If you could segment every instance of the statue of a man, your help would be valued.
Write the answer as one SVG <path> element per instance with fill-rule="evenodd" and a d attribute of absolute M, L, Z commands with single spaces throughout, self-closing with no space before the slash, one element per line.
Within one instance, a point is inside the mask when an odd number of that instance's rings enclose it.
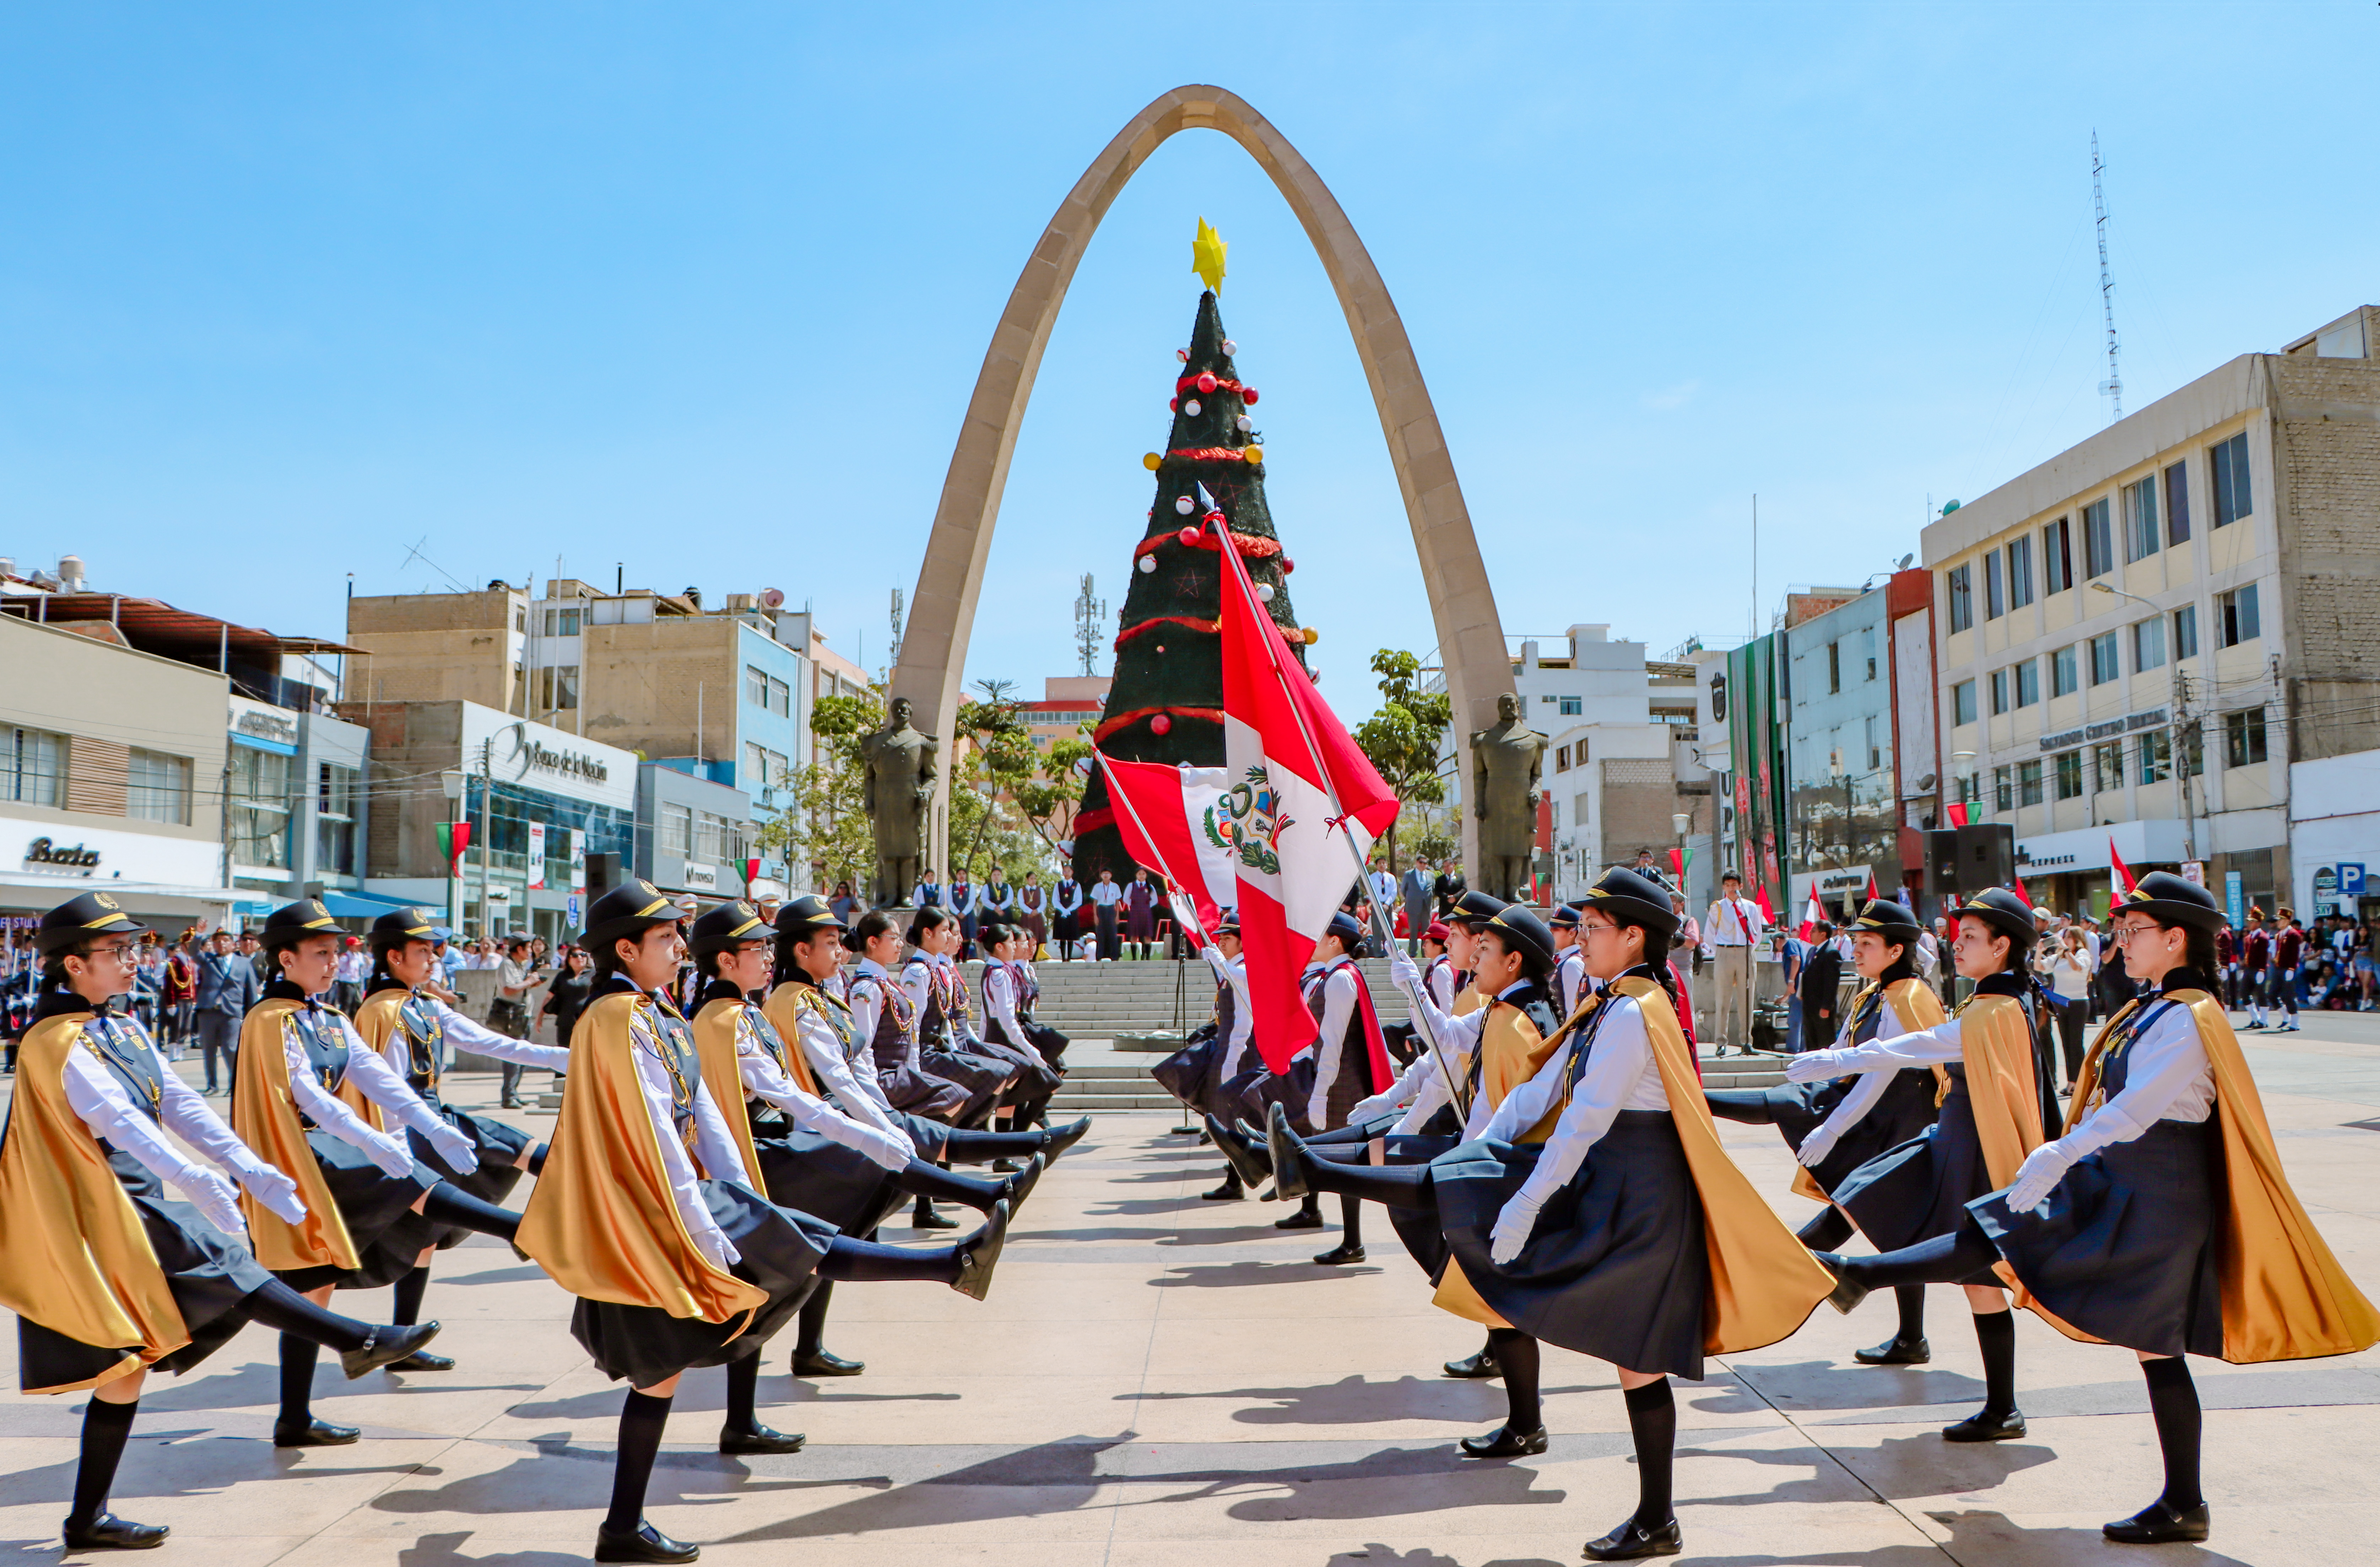
<path fill-rule="evenodd" d="M 927 833 L 927 814 L 938 777 L 938 740 L 911 726 L 912 702 L 906 698 L 894 698 L 886 727 L 865 737 L 860 750 L 864 765 L 863 801 L 871 820 L 879 858 L 878 883 L 872 902 L 880 905 L 897 905 L 906 900 L 917 882 Z"/>
<path fill-rule="evenodd" d="M 1498 697 L 1499 722 L 1490 729 L 1471 734 L 1474 814 L 1479 822 L 1481 891 L 1508 901 L 1518 899 L 1525 889 L 1534 851 L 1539 796 L 1536 787 L 1548 738 L 1529 729 L 1523 720 L 1520 698 L 1509 693 Z"/>

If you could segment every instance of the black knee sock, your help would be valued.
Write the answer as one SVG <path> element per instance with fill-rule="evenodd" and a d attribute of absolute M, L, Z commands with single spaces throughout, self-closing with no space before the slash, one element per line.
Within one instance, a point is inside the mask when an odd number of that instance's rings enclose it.
<path fill-rule="evenodd" d="M 1998 1251 L 1978 1227 L 1970 1222 L 1954 1232 L 1901 1249 L 1875 1256 L 1846 1259 L 1846 1271 L 1871 1289 L 1909 1284 L 1961 1282 L 1988 1270 L 1998 1258 Z"/>
<path fill-rule="evenodd" d="M 895 1187 L 929 1199 L 937 1198 L 953 1201 L 986 1213 L 1003 1193 L 1004 1181 L 955 1175 L 919 1160 L 912 1160 L 904 1169 L 891 1176 Z"/>
<path fill-rule="evenodd" d="M 1311 1217 L 1318 1221 L 1320 1217 L 1320 1205 L 1319 1193 L 1316 1191 L 1309 1191 L 1301 1202 L 1300 1217 Z"/>
<path fill-rule="evenodd" d="M 280 1339 L 280 1393 L 279 1424 L 301 1428 L 312 1419 L 310 1406 L 311 1382 L 319 1354 L 319 1347 L 313 1341 L 285 1332 Z"/>
<path fill-rule="evenodd" d="M 759 1371 L 759 1355 L 754 1352 L 729 1362 L 725 1367 L 726 1387 L 725 1427 L 747 1433 L 757 1427 L 757 1389 Z"/>
<path fill-rule="evenodd" d="M 516 1237 L 520 1215 L 478 1198 L 443 1181 L 427 1194 L 421 1210 L 424 1217 L 437 1222 L 512 1241 Z"/>
<path fill-rule="evenodd" d="M 2144 1361 L 2143 1366 L 2166 1472 L 2166 1485 L 2161 1499 L 2168 1507 L 2180 1512 L 2204 1502 L 2201 1488 L 2202 1411 L 2192 1378 L 2185 1359 L 2176 1356 Z"/>
<path fill-rule="evenodd" d="M 1359 1247 L 1363 1245 L 1361 1222 L 1361 1198 L 1352 1195 L 1342 1195 L 1342 1245 L 1351 1247 Z"/>
<path fill-rule="evenodd" d="M 1428 1164 L 1381 1166 L 1344 1164 L 1332 1160 L 1304 1160 L 1302 1168 L 1307 1184 L 1314 1192 L 1330 1192 L 1348 1197 L 1372 1200 L 1390 1207 L 1427 1209 L 1436 1206 Z"/>
<path fill-rule="evenodd" d="M 528 1152 L 528 1171 L 533 1175 L 541 1174 L 550 1150 L 549 1144 L 539 1143 L 532 1146 Z"/>
<path fill-rule="evenodd" d="M 414 1269 L 397 1280 L 394 1288 L 394 1303 L 390 1320 L 398 1326 L 418 1324 L 430 1276 L 430 1268 L 425 1264 L 418 1264 Z"/>
<path fill-rule="evenodd" d="M 672 1402 L 669 1397 L 653 1397 L 632 1390 L 625 1395 L 619 1426 L 613 1489 L 605 1525 L 619 1532 L 633 1532 L 642 1524 L 646 1488 L 662 1438 Z"/>
<path fill-rule="evenodd" d="M 830 1249 L 817 1269 L 821 1280 L 880 1282 L 922 1281 L 952 1283 L 961 1276 L 957 1247 L 903 1248 L 837 1236 L 830 1242 Z"/>
<path fill-rule="evenodd" d="M 248 1319 L 292 1337 L 342 1352 L 362 1348 L 371 1338 L 371 1325 L 329 1311 L 277 1279 L 250 1294 L 241 1304 Z"/>
<path fill-rule="evenodd" d="M 1041 1149 L 1044 1136 L 1038 1132 L 997 1133 L 989 1131 L 954 1128 L 949 1132 L 943 1153 L 944 1161 L 975 1164 L 989 1162 L 997 1159 L 1024 1159 Z"/>
<path fill-rule="evenodd" d="M 1985 1368 L 1986 1389 L 1985 1412 L 2004 1416 L 2017 1409 L 2015 1391 L 2015 1339 L 2012 1311 L 2005 1310 L 1976 1314 L 1973 1318 Z"/>
<path fill-rule="evenodd" d="M 1902 1284 L 1895 1287 L 1900 1323 L 1896 1337 L 1903 1341 L 1914 1341 L 1924 1338 L 1925 1287 L 1921 1284 Z"/>
<path fill-rule="evenodd" d="M 811 1356 L 821 1352 L 824 1325 L 828 1316 L 833 1293 L 832 1281 L 820 1282 L 799 1312 L 795 1354 L 796 1357 Z"/>
<path fill-rule="evenodd" d="M 1766 1089 L 1732 1089 L 1729 1090 L 1706 1090 L 1705 1098 L 1714 1117 L 1749 1124 L 1772 1124 L 1774 1121 Z"/>
<path fill-rule="evenodd" d="M 1639 1468 L 1640 1503 L 1634 1518 L 1645 1528 L 1658 1528 L 1673 1516 L 1672 1472 L 1677 1420 L 1673 1393 L 1668 1377 L 1623 1393 Z"/>
<path fill-rule="evenodd" d="M 1224 1166 L 1222 1190 L 1236 1193 L 1244 1191 L 1244 1187 L 1235 1166 L 1228 1165 Z"/>
<path fill-rule="evenodd" d="M 86 1406 L 72 1509 L 67 1522 L 71 1526 L 87 1526 L 106 1510 L 106 1502 L 137 1410 L 139 1402 L 109 1403 L 93 1396 Z"/>
<path fill-rule="evenodd" d="M 1796 1238 L 1813 1251 L 1836 1251 L 1850 1239 L 1854 1232 L 1854 1226 L 1841 1209 L 1829 1205 L 1797 1232 Z"/>
<path fill-rule="evenodd" d="M 1540 1346 L 1536 1339 L 1522 1330 L 1500 1328 L 1488 1330 L 1488 1348 L 1492 1351 L 1497 1367 L 1504 1378 L 1508 1400 L 1508 1427 L 1516 1431 L 1527 1434 L 1543 1427 L 1540 1390 Z"/>

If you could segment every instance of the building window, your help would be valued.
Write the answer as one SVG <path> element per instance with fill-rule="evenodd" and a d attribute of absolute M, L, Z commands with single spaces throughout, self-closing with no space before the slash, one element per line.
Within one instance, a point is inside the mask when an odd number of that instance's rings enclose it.
<path fill-rule="evenodd" d="M 2172 615 L 2172 656 L 2177 660 L 2195 657 L 2198 652 L 2198 642 L 2195 613 L 2195 605 L 2188 605 L 2175 611 Z"/>
<path fill-rule="evenodd" d="M 2014 810 L 2014 793 L 2012 770 L 2007 766 L 2000 766 L 1994 769 L 1995 809 L 2001 814 Z"/>
<path fill-rule="evenodd" d="M 2251 583 L 2230 592 L 2218 595 L 2216 601 L 2220 648 L 2230 648 L 2256 638 L 2260 634 L 2257 585 Z"/>
<path fill-rule="evenodd" d="M 2172 775 L 2171 735 L 2166 731 L 2154 731 L 2141 735 L 2138 744 L 2138 782 L 2144 785 L 2164 782 Z"/>
<path fill-rule="evenodd" d="M 2078 665 L 2075 646 L 2068 645 L 2055 650 L 2050 656 L 2052 697 L 2070 695 L 2079 688 Z"/>
<path fill-rule="evenodd" d="M 689 857 L 693 850 L 693 812 L 689 807 L 663 802 L 661 807 L 658 834 L 660 853 L 683 858 Z"/>
<path fill-rule="evenodd" d="M 318 764 L 316 800 L 317 815 L 317 872 L 343 875 L 355 875 L 355 816 L 358 792 L 358 769 L 325 762 Z"/>
<path fill-rule="evenodd" d="M 2045 593 L 2053 594 L 2070 589 L 2074 582 L 2070 537 L 2070 518 L 2060 517 L 2045 528 L 2043 534 L 2045 582 Z"/>
<path fill-rule="evenodd" d="M 2030 536 L 2012 541 L 2006 548 L 2009 605 L 2011 611 L 2031 605 L 2034 597 L 2032 563 L 2033 541 Z"/>
<path fill-rule="evenodd" d="M 2017 783 L 2018 803 L 2021 807 L 2038 806 L 2044 802 L 2044 764 L 2039 759 L 2022 762 L 2017 765 Z"/>
<path fill-rule="evenodd" d="M 1839 642 L 1830 642 L 1827 645 L 1828 687 L 1829 694 L 1840 693 L 1841 688 L 1840 646 Z M 1997 590 L 1997 575 L 1987 573 L 1987 580 L 1993 584 L 1995 598 Z M 1994 609 L 1990 613 L 1997 615 L 1998 610 Z"/>
<path fill-rule="evenodd" d="M 2095 745 L 2093 751 L 2095 791 L 2102 793 L 2119 790 L 2124 786 L 2124 744 L 2120 740 Z"/>
<path fill-rule="evenodd" d="M 2162 545 L 2156 502 L 2156 480 L 2153 475 L 2121 488 L 2127 562 L 2138 561 L 2156 553 Z"/>
<path fill-rule="evenodd" d="M 1948 600 L 1949 631 L 1953 634 L 1969 629 L 1973 624 L 1973 604 L 1971 565 L 1961 565 L 1946 573 L 1946 591 Z"/>
<path fill-rule="evenodd" d="M 2116 681 L 2121 677 L 2122 672 L 2118 631 L 2111 630 L 2093 638 L 2089 641 L 2091 684 L 2097 686 Z"/>
<path fill-rule="evenodd" d="M 2178 462 L 2165 468 L 2166 539 L 2168 546 L 2179 546 L 2191 537 L 2186 463 Z"/>
<path fill-rule="evenodd" d="M 2226 768 L 2237 768 L 2267 760 L 2265 715 L 2262 707 L 2256 707 L 2226 713 L 2223 718 Z"/>
<path fill-rule="evenodd" d="M 278 869 L 290 869 L 289 823 L 292 812 L 290 756 L 237 744 L 231 747 L 228 800 L 233 858 L 236 864 Z"/>
<path fill-rule="evenodd" d="M 2007 669 L 1993 671 L 1990 676 L 1991 695 L 1991 711 L 1996 716 L 2010 711 L 2010 671 Z"/>
<path fill-rule="evenodd" d="M 2060 753 L 2054 759 L 2054 770 L 2056 798 L 2060 801 L 2081 797 L 2083 792 L 2082 750 L 2077 749 Z"/>
<path fill-rule="evenodd" d="M 1555 769 L 1557 772 L 1569 771 L 1571 764 L 1571 750 L 1569 746 L 1563 746 L 1557 748 Z"/>
<path fill-rule="evenodd" d="M 1971 679 L 1955 685 L 1952 691 L 1953 726 L 1976 723 L 1976 682 Z"/>
<path fill-rule="evenodd" d="M 544 635 L 551 637 L 574 637 L 581 634 L 582 609 L 577 607 L 565 608 L 549 608 L 544 612 L 543 626 Z"/>
<path fill-rule="evenodd" d="M 1865 764 L 1868 771 L 1872 772 L 1881 768 L 1881 747 L 1878 741 L 1878 718 L 1875 715 L 1868 715 L 1864 722 L 1864 736 L 1867 759 Z"/>
<path fill-rule="evenodd" d="M 56 808 L 62 805 L 64 764 L 67 746 L 62 735 L 28 728 L 0 729 L 0 740 L 5 740 L 6 749 L 0 753 L 0 799 Z"/>
<path fill-rule="evenodd" d="M 2131 628 L 2135 673 L 2144 672 L 2163 666 L 2166 661 L 2165 624 L 2163 618 L 2151 618 L 2135 624 Z"/>
<path fill-rule="evenodd" d="M 2095 578 L 2111 571 L 2116 565 L 2108 501 L 2104 498 L 2082 508 L 2085 560 L 2083 576 L 2086 579 Z"/>
<path fill-rule="evenodd" d="M 2015 677 L 2015 706 L 2020 709 L 2033 705 L 2040 699 L 2037 661 L 2029 659 L 2014 666 Z"/>
<path fill-rule="evenodd" d="M 2214 447 L 2210 453 L 2210 473 L 2214 509 L 2213 527 L 2219 528 L 2252 515 L 2252 510 L 2246 436 L 2244 431 Z"/>
<path fill-rule="evenodd" d="M 769 678 L 766 673 L 758 667 L 747 666 L 746 700 L 765 708 L 767 703 Z"/>
<path fill-rule="evenodd" d="M 2005 613 L 2005 604 L 2002 577 L 2002 560 L 2000 552 L 1996 550 L 1987 553 L 1984 558 L 1985 590 L 1985 618 L 1989 620 L 1998 618 Z"/>
<path fill-rule="evenodd" d="M 137 819 L 181 824 L 190 823 L 192 761 L 188 759 L 135 747 L 128 751 L 127 816 Z"/>
<path fill-rule="evenodd" d="M 540 707 L 548 711 L 576 710 L 578 705 L 579 666 L 549 666 L 539 670 L 539 698 Z"/>

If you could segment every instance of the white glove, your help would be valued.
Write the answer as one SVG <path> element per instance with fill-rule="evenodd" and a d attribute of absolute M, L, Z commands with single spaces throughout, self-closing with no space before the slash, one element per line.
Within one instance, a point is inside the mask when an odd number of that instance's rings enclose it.
<path fill-rule="evenodd" d="M 1785 1075 L 1788 1082 L 1800 1083 L 1821 1081 L 1847 1075 L 1847 1070 L 1840 1063 L 1841 1051 L 1821 1050 L 1794 1055 L 1788 1063 Z"/>
<path fill-rule="evenodd" d="M 851 1122 L 844 1134 L 848 1145 L 888 1172 L 903 1171 L 915 1156 L 914 1147 L 905 1136 L 898 1133 L 884 1131 L 862 1123 Z"/>
<path fill-rule="evenodd" d="M 1391 1090 L 1366 1098 L 1352 1107 L 1349 1115 L 1350 1125 L 1359 1124 L 1396 1111 L 1403 1107 Z"/>
<path fill-rule="evenodd" d="M 1822 1124 L 1809 1134 L 1796 1150 L 1796 1160 L 1803 1167 L 1814 1169 L 1834 1150 L 1840 1136 L 1839 1131 L 1827 1124 Z"/>
<path fill-rule="evenodd" d="M 471 1138 L 451 1124 L 443 1123 L 425 1136 L 443 1161 L 456 1172 L 468 1175 L 479 1172 L 478 1147 Z"/>
<path fill-rule="evenodd" d="M 1310 1125 L 1318 1130 L 1328 1127 L 1327 1111 L 1328 1099 L 1327 1086 L 1318 1082 L 1317 1087 L 1310 1097 L 1306 1111 L 1306 1118 Z"/>
<path fill-rule="evenodd" d="M 415 1162 L 407 1143 L 401 1138 L 382 1135 L 377 1137 L 366 1150 L 368 1157 L 387 1174 L 393 1177 L 402 1177 L 411 1173 Z"/>
<path fill-rule="evenodd" d="M 1420 990 L 1422 977 L 1419 969 L 1402 951 L 1396 951 L 1391 954 L 1390 974 L 1392 982 L 1410 998 Z"/>
<path fill-rule="evenodd" d="M 243 1236 L 247 1226 L 238 1204 L 237 1188 L 225 1178 L 199 1165 L 190 1165 L 172 1182 L 187 1201 L 199 1209 L 211 1224 L 230 1236 Z"/>
<path fill-rule="evenodd" d="M 1509 1199 L 1500 1210 L 1490 1234 L 1490 1260 L 1499 1266 L 1507 1265 L 1519 1256 L 1532 1234 L 1545 1199 L 1533 1194 L 1524 1187 Z"/>
<path fill-rule="evenodd" d="M 2027 1156 L 2008 1190 L 2006 1201 L 2010 1212 L 2023 1212 L 2036 1209 L 2046 1199 L 2075 1160 L 2056 1140 L 2040 1145 Z"/>
<path fill-rule="evenodd" d="M 302 1221 L 308 1210 L 298 1196 L 298 1184 L 274 1167 L 257 1161 L 234 1172 L 239 1184 L 262 1205 L 287 1222 L 296 1223 Z"/>
<path fill-rule="evenodd" d="M 713 1225 L 708 1233 L 709 1249 L 718 1254 L 722 1266 L 731 1267 L 741 1260 L 740 1251 L 732 1243 L 724 1233 Z"/>

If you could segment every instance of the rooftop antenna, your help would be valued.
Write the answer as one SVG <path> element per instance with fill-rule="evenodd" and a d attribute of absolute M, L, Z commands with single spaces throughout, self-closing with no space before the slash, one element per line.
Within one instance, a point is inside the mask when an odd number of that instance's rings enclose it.
<path fill-rule="evenodd" d="M 893 667 L 899 664 L 904 627 L 905 597 L 903 591 L 895 588 L 891 590 L 890 602 L 890 650 L 888 655 L 888 667 Z"/>
<path fill-rule="evenodd" d="M 2109 375 L 2097 390 L 2111 399 L 2111 423 L 2123 418 L 2121 383 L 2118 367 L 2119 342 L 2112 311 L 2112 281 L 2108 263 L 2107 236 L 2107 215 L 2102 179 L 2104 166 L 2095 128 L 2092 137 L 2094 199 Z"/>
<path fill-rule="evenodd" d="M 1075 636 L 1084 675 L 1094 675 L 1107 607 L 1095 594 L 1093 574 L 1085 573 L 1080 579 L 1080 593 L 1075 604 Z"/>

